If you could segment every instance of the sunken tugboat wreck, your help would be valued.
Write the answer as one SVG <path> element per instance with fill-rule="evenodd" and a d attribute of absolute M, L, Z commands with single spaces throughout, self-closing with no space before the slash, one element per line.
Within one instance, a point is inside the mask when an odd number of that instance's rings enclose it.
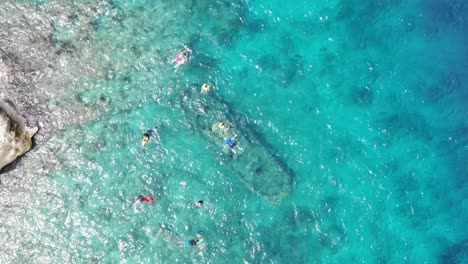
<path fill-rule="evenodd" d="M 218 95 L 211 93 L 200 93 L 197 89 L 193 88 L 184 91 L 180 93 L 180 101 L 181 107 L 189 124 L 194 130 L 199 131 L 208 142 L 211 149 L 222 153 L 221 157 L 225 159 L 225 163 L 240 176 L 243 181 L 247 184 L 248 188 L 274 204 L 278 203 L 289 194 L 292 188 L 294 173 L 266 147 L 259 138 L 259 135 L 251 129 L 245 119 L 240 115 L 231 110 L 229 106 Z"/>

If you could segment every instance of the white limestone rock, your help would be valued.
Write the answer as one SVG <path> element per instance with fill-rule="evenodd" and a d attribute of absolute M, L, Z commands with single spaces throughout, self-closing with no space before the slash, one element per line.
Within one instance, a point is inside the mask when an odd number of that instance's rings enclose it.
<path fill-rule="evenodd" d="M 21 155 L 28 151 L 32 146 L 32 138 L 38 130 L 38 127 L 31 128 L 27 128 L 25 119 L 17 114 L 15 110 L 6 103 L 0 101 L 0 169 L 15 160 Z"/>

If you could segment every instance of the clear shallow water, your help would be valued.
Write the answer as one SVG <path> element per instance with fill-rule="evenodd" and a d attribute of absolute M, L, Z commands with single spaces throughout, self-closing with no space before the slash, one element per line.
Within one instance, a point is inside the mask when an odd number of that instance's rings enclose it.
<path fill-rule="evenodd" d="M 66 89 L 67 95 L 48 102 L 55 107 L 70 105 L 96 116 L 96 120 L 66 129 L 31 153 L 33 187 L 12 193 L 2 190 L 2 197 L 10 197 L 2 217 L 0 261 L 16 263 L 319 263 L 464 263 L 468 257 L 466 242 L 467 198 L 465 157 L 467 153 L 466 66 L 467 9 L 461 1 L 422 1 L 411 3 L 396 1 L 331 1 L 312 3 L 286 3 L 277 1 L 225 2 L 120 1 L 102 2 L 93 6 L 85 0 L 70 6 L 50 1 L 39 1 L 33 8 L 39 13 L 49 10 L 67 10 L 54 16 L 68 22 L 55 27 L 52 49 L 61 50 L 71 43 L 77 47 L 64 55 L 75 52 L 95 61 L 82 61 L 97 71 L 79 79 Z M 207 82 L 262 135 L 261 139 L 295 172 L 293 191 L 279 205 L 272 205 L 248 189 L 238 176 L 227 168 L 218 154 L 208 149 L 204 138 L 190 128 L 177 101 L 180 90 Z M 181 42 L 194 49 L 192 63 L 176 72 L 167 63 L 182 47 Z M 198 232 L 204 233 L 208 241 L 204 250 L 177 247 L 176 241 L 191 238 Z M 144 150 L 139 145 L 142 133 L 156 124 L 162 143 L 151 142 Z M 157 200 L 155 204 L 134 203 L 140 194 L 152 195 Z M 206 205 L 197 211 L 188 205 L 200 198 Z"/>

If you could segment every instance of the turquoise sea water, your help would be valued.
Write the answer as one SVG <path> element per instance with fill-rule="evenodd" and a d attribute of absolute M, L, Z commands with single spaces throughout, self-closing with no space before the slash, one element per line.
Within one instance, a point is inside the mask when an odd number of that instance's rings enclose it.
<path fill-rule="evenodd" d="M 0 262 L 13 263 L 468 263 L 468 199 L 466 158 L 468 137 L 467 116 L 468 6 L 462 1 L 179 1 L 76 1 L 66 3 L 45 1 L 17 3 L 40 13 L 62 6 L 63 12 L 50 14 L 55 25 L 51 37 L 52 49 L 67 56 L 95 58 L 82 64 L 98 65 L 95 74 L 81 77 L 75 84 L 65 87 L 70 96 L 46 102 L 51 105 L 66 105 L 96 114 L 96 119 L 62 131 L 29 154 L 41 157 L 44 165 L 31 171 L 36 184 L 21 194 L 29 201 L 20 213 L 3 216 Z M 292 192 L 278 204 L 272 204 L 256 193 L 225 163 L 230 161 L 206 146 L 208 141 L 186 120 L 178 98 L 183 90 L 200 87 L 204 83 L 211 83 L 213 92 L 222 97 L 243 123 L 258 133 L 260 141 L 280 160 L 294 172 Z M 185 44 L 193 50 L 191 63 L 175 71 L 168 62 L 182 49 Z M 176 242 L 192 238 L 201 233 L 207 240 L 204 249 L 179 247 Z M 157 125 L 161 142 L 153 140 L 144 148 L 139 147 L 142 133 Z M 136 203 L 138 195 L 149 195 L 157 199 L 154 204 Z M 70 47 L 85 46 L 90 54 L 74 54 Z M 201 209 L 194 209 L 189 204 L 201 199 L 206 203 Z M 40 156 L 47 150 L 52 150 L 55 156 Z"/>

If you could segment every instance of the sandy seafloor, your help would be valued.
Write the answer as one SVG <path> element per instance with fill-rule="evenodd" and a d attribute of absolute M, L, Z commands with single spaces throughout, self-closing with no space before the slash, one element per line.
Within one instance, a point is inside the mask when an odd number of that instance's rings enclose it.
<path fill-rule="evenodd" d="M 0 3 L 1 98 L 13 101 L 27 116 L 29 122 L 41 127 L 34 149 L 0 174 L 0 263 L 468 263 L 467 119 L 468 7 L 464 1 L 451 0 L 377 1 L 332 0 L 328 1 L 178 1 L 136 0 L 8 1 Z M 258 140 L 294 172 L 293 189 L 279 204 L 271 204 L 253 191 L 225 164 L 229 161 L 208 147 L 206 140 L 186 119 L 178 102 L 180 92 L 209 82 L 213 89 L 259 136 Z M 175 72 L 169 62 L 185 44 L 193 50 L 191 63 Z M 179 247 L 176 242 L 194 237 L 198 233 L 207 238 L 204 249 Z M 154 126 L 159 126 L 160 143 L 152 140 L 144 149 L 139 146 L 142 133 Z M 135 202 L 140 194 L 152 195 L 156 200 L 153 205 Z M 188 205 L 200 199 L 206 202 L 198 211 Z"/>

